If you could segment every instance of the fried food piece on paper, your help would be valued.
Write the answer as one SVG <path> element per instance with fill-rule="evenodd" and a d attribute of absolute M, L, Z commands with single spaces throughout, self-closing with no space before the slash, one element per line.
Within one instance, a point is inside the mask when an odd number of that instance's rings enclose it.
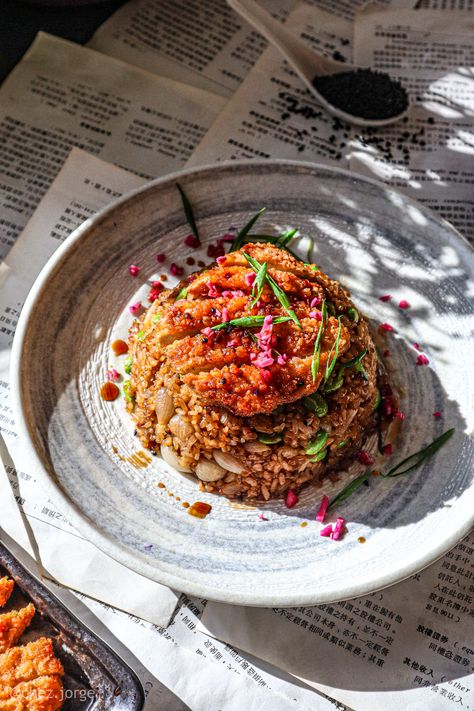
<path fill-rule="evenodd" d="M 19 610 L 15 610 L 0 615 L 0 654 L 16 644 L 23 633 L 29 625 L 35 613 L 35 609 L 34 604 L 30 603 Z"/>
<path fill-rule="evenodd" d="M 9 599 L 13 591 L 14 587 L 14 581 L 6 577 L 2 577 L 0 580 L 0 608 L 4 607 Z"/>

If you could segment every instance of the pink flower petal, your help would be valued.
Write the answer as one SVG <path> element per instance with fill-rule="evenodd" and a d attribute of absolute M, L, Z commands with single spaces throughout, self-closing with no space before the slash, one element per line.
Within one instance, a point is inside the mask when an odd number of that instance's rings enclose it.
<path fill-rule="evenodd" d="M 441 411 L 437 411 L 433 413 L 433 416 L 437 418 L 438 418 L 442 417 L 442 413 Z"/>
<path fill-rule="evenodd" d="M 263 513 L 259 513 L 258 515 L 258 519 L 261 521 L 268 521 L 269 519 L 265 517 Z"/>
<path fill-rule="evenodd" d="M 291 508 L 295 506 L 300 498 L 291 490 L 288 490 L 285 499 L 285 504 L 287 508 Z"/>
<path fill-rule="evenodd" d="M 227 307 L 223 307 L 222 312 L 222 321 L 228 323 L 226 322 L 230 321 L 229 311 Z"/>
<path fill-rule="evenodd" d="M 343 531 L 345 524 L 345 519 L 341 517 L 338 517 L 334 526 L 333 532 L 332 532 L 330 536 L 332 540 L 339 540 Z"/>
<path fill-rule="evenodd" d="M 383 446 L 383 454 L 387 456 L 391 456 L 393 453 L 393 447 L 391 443 L 387 443 L 387 444 Z"/>
<path fill-rule="evenodd" d="M 401 300 L 399 303 L 399 308 L 402 309 L 407 309 L 410 307 L 410 303 L 406 300 Z"/>
<path fill-rule="evenodd" d="M 321 503 L 318 511 L 316 515 L 316 520 L 323 523 L 326 513 L 329 503 L 329 499 L 327 495 L 323 495 Z"/>
<path fill-rule="evenodd" d="M 129 270 L 129 272 L 132 277 L 136 277 L 139 273 L 141 268 L 136 265 L 130 265 Z"/>
<path fill-rule="evenodd" d="M 332 524 L 328 524 L 328 525 L 321 529 L 319 535 L 324 537 L 328 537 L 332 534 L 333 530 L 333 528 Z"/>
<path fill-rule="evenodd" d="M 197 248 L 201 245 L 200 241 L 195 235 L 191 234 L 185 238 L 184 243 L 184 244 L 193 248 Z"/>
<path fill-rule="evenodd" d="M 142 307 L 142 305 L 141 301 L 139 301 L 129 306 L 129 310 L 132 315 L 134 315 L 138 313 Z"/>
<path fill-rule="evenodd" d="M 310 318 L 313 318 L 319 321 L 322 321 L 322 313 L 319 311 L 311 311 L 309 314 Z"/>
<path fill-rule="evenodd" d="M 184 268 L 176 264 L 177 263 L 172 263 L 170 266 L 169 270 L 172 276 L 182 276 L 184 272 Z"/>
<path fill-rule="evenodd" d="M 311 302 L 310 303 L 310 307 L 313 308 L 316 306 L 317 306 L 321 305 L 322 301 L 322 297 L 318 296 L 318 297 L 313 298 Z"/>
<path fill-rule="evenodd" d="M 222 256 L 218 256 L 216 259 L 217 264 L 221 265 L 225 263 L 226 259 L 226 256 L 224 255 L 220 255 Z"/>
<path fill-rule="evenodd" d="M 394 329 L 390 324 L 386 323 L 382 323 L 381 325 L 380 323 L 380 329 L 384 330 L 385 331 L 390 332 L 394 331 Z"/>
<path fill-rule="evenodd" d="M 245 279 L 246 283 L 248 286 L 252 286 L 255 281 L 256 277 L 256 273 L 255 272 L 251 272 L 251 273 L 246 274 Z"/>
<path fill-rule="evenodd" d="M 426 365 L 429 364 L 429 360 L 425 354 L 419 354 L 417 358 L 417 360 L 416 364 L 420 366 Z"/>
<path fill-rule="evenodd" d="M 393 417 L 396 418 L 400 419 L 402 421 L 406 419 L 406 417 L 404 413 L 400 411 L 397 411 L 393 412 Z"/>
<path fill-rule="evenodd" d="M 284 354 L 278 356 L 277 361 L 278 364 L 280 365 L 284 365 L 286 362 L 288 358 L 288 356 L 285 352 Z"/>
<path fill-rule="evenodd" d="M 374 463 L 372 458 L 369 454 L 369 453 L 363 450 L 362 450 L 358 452 L 358 458 L 361 463 L 368 466 L 372 465 Z"/>
<path fill-rule="evenodd" d="M 201 330 L 201 333 L 207 337 L 213 336 L 214 332 L 211 327 L 206 327 Z"/>
<path fill-rule="evenodd" d="M 272 381 L 272 375 L 270 371 L 264 368 L 260 368 L 260 376 L 264 383 L 267 384 Z"/>
<path fill-rule="evenodd" d="M 120 375 L 118 371 L 114 368 L 113 367 L 108 370 L 107 371 L 107 380 L 111 381 L 112 382 L 116 382 L 120 379 Z"/>
<path fill-rule="evenodd" d="M 417 342 L 413 343 L 413 347 L 418 351 L 421 351 L 422 350 L 421 346 L 417 343 L 415 343 Z"/>
<path fill-rule="evenodd" d="M 386 294 L 378 297 L 380 301 L 384 302 L 388 302 L 391 298 L 391 296 L 390 294 Z"/>

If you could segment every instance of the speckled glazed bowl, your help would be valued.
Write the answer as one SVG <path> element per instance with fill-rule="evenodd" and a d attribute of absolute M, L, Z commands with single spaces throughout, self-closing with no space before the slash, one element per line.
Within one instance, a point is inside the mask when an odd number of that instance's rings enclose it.
<path fill-rule="evenodd" d="M 308 164 L 284 162 L 229 163 L 185 172 L 152 182 L 122 199 L 81 226 L 52 257 L 35 284 L 23 309 L 14 344 L 12 386 L 23 443 L 52 499 L 79 530 L 104 551 L 141 574 L 180 590 L 222 601 L 262 606 L 315 604 L 364 594 L 403 579 L 433 561 L 456 543 L 473 526 L 473 444 L 471 439 L 473 382 L 472 353 L 473 307 L 467 296 L 474 277 L 471 247 L 447 224 L 415 202 L 375 182 L 339 170 Z M 186 264 L 186 257 L 204 258 L 206 246 L 231 228 L 242 226 L 262 205 L 268 208 L 258 227 L 263 233 L 299 226 L 302 236 L 296 248 L 306 255 L 308 235 L 316 239 L 314 257 L 324 271 L 348 285 L 358 306 L 375 322 L 389 322 L 396 329 L 384 337 L 401 391 L 401 409 L 407 414 L 390 464 L 396 463 L 453 426 L 456 434 L 435 456 L 405 478 L 374 479 L 333 512 L 347 519 L 347 534 L 338 542 L 321 537 L 314 516 L 324 490 L 332 493 L 348 482 L 345 474 L 338 485 L 321 489 L 307 487 L 292 510 L 279 500 L 265 505 L 238 505 L 223 498 L 200 493 L 195 480 L 171 469 L 161 458 L 137 454 L 140 448 L 121 400 L 106 404 L 98 394 L 111 364 L 123 373 L 123 357 L 114 357 L 109 344 L 118 337 L 125 337 L 132 318 L 127 307 L 147 294 L 146 281 L 158 275 L 156 253 L 167 253 L 167 263 Z M 205 245 L 199 253 L 183 244 L 189 231 L 175 184 L 178 179 L 190 197 Z M 189 516 L 182 502 L 208 501 L 213 509 L 205 520 Z M 415 343 L 421 344 L 430 364 L 418 367 Z M 142 268 L 135 280 L 127 270 L 132 262 Z M 397 305 L 401 299 L 409 300 L 410 308 L 402 311 Z M 389 293 L 393 299 L 383 304 L 377 296 Z"/>

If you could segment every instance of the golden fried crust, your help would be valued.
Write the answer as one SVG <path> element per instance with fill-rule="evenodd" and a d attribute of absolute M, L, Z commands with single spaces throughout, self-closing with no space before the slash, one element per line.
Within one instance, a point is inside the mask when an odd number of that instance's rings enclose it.
<path fill-rule="evenodd" d="M 0 656 L 0 699 L 10 698 L 14 687 L 21 683 L 31 681 L 41 676 L 54 675 L 63 675 L 64 671 L 60 660 L 55 656 L 51 639 L 43 637 L 24 646 L 13 647 Z"/>
<path fill-rule="evenodd" d="M 34 605 L 30 603 L 23 608 L 6 613 L 0 614 L 0 653 L 4 652 L 15 644 L 28 626 L 35 613 Z"/>
<path fill-rule="evenodd" d="M 0 711 L 56 711 L 61 708 L 63 701 L 63 685 L 59 676 L 54 675 L 52 676 L 41 676 L 31 681 L 18 684 L 13 690 L 10 698 L 4 701 L 0 701 Z"/>
<path fill-rule="evenodd" d="M 331 350 L 333 356 L 337 336 L 339 331 L 338 355 L 342 355 L 350 346 L 349 329 L 335 318 L 329 318 L 322 344 L 318 374 L 314 380 L 311 370 L 314 349 L 320 326 L 314 302 L 321 303 L 325 293 L 320 282 L 328 279 L 286 252 L 268 244 L 247 244 L 242 249 L 219 259 L 219 264 L 192 277 L 187 285 L 187 298 L 176 301 L 176 289 L 167 295 L 154 310 L 162 315 L 153 330 L 153 337 L 160 348 L 165 350 L 165 369 L 169 375 L 177 377 L 196 391 L 205 405 L 224 407 L 240 417 L 272 412 L 279 406 L 296 400 L 317 390 L 322 379 Z M 293 321 L 272 325 L 272 342 L 265 361 L 261 359 L 263 349 L 256 340 L 261 328 L 227 328 L 210 332 L 212 328 L 229 320 L 249 316 L 286 317 L 288 313 L 273 292 L 270 284 L 265 283 L 259 301 L 253 306 L 252 283 L 255 273 L 244 254 L 250 255 L 260 264 L 267 263 L 267 272 L 284 292 L 301 324 L 301 328 Z"/>
<path fill-rule="evenodd" d="M 0 578 L 0 608 L 4 607 L 11 595 L 13 591 L 14 585 L 14 581 L 6 577 Z"/>

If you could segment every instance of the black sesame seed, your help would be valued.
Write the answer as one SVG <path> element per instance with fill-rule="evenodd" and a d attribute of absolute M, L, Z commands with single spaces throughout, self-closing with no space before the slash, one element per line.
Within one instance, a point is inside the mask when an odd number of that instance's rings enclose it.
<path fill-rule="evenodd" d="M 357 70 L 324 76 L 318 76 L 313 79 L 313 85 L 326 100 L 335 107 L 355 116 L 367 119 L 381 119 L 393 117 L 403 112 L 408 107 L 408 99 L 407 92 L 399 82 L 391 78 L 388 74 L 367 69 L 357 69 Z"/>
<path fill-rule="evenodd" d="M 202 340 L 203 343 L 207 343 L 208 342 L 208 338 L 207 337 L 203 337 Z"/>
<path fill-rule="evenodd" d="M 222 377 L 221 382 L 222 384 L 226 384 L 226 378 L 224 377 Z"/>

